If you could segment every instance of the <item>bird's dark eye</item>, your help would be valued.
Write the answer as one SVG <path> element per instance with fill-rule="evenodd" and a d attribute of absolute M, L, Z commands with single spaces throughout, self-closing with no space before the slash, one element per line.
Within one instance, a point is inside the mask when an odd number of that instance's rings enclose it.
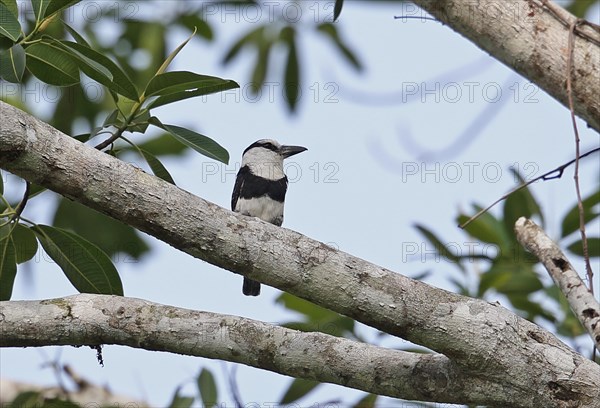
<path fill-rule="evenodd" d="M 244 150 L 244 154 L 249 150 L 256 147 L 259 147 L 274 151 L 274 152 L 278 152 L 279 151 L 278 147 L 277 147 L 270 142 L 256 142 L 254 143 Z"/>
<path fill-rule="evenodd" d="M 263 144 L 261 144 L 261 147 L 274 151 L 278 151 L 278 148 L 271 143 L 269 142 Z"/>

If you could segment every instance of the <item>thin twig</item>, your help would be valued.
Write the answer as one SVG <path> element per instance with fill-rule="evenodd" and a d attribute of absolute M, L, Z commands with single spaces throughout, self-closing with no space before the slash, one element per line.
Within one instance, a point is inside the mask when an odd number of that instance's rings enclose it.
<path fill-rule="evenodd" d="M 130 114 L 119 128 L 117 128 L 116 132 L 109 138 L 95 146 L 95 149 L 100 150 L 105 148 L 113 143 L 120 138 L 127 128 L 132 122 L 138 112 L 138 111 L 142 104 L 142 102 L 136 102 L 132 108 Z M 143 101 L 144 95 L 139 98 Z"/>
<path fill-rule="evenodd" d="M 428 20 L 435 21 L 439 23 L 441 23 L 442 22 L 436 19 L 436 18 L 425 16 L 394 16 L 394 19 L 413 19 Z"/>
<path fill-rule="evenodd" d="M 462 224 L 458 224 L 460 228 L 463 229 L 476 219 L 500 202 L 504 200 L 514 193 L 524 188 L 537 181 L 542 180 L 544 181 L 561 178 L 566 168 L 578 160 L 574 159 L 566 163 L 527 182 L 523 183 L 507 193 L 485 208 L 481 210 Z M 600 146 L 579 156 L 579 160 L 596 152 L 600 151 Z M 551 175 L 556 172 L 558 174 Z"/>
<path fill-rule="evenodd" d="M 114 142 L 121 137 L 125 130 L 126 126 L 123 127 L 118 129 L 111 137 L 107 139 L 95 146 L 95 149 L 101 150 L 105 148 Z"/>
<path fill-rule="evenodd" d="M 570 19 L 573 17 L 571 13 L 559 6 L 553 3 L 548 0 L 541 0 L 541 6 L 546 8 L 553 16 L 567 28 L 571 27 Z M 575 34 L 576 34 L 598 46 L 600 46 L 600 40 L 591 36 L 591 35 L 575 27 Z M 579 19 L 582 21 L 576 25 L 586 25 L 598 33 L 600 33 L 600 26 L 589 21 Z"/>
<path fill-rule="evenodd" d="M 25 191 L 23 195 L 23 197 L 21 201 L 16 208 L 14 213 L 9 221 L 18 220 L 20 216 L 24 210 L 29 198 L 30 184 L 27 180 L 26 182 Z"/>
<path fill-rule="evenodd" d="M 584 20 L 578 19 L 570 24 L 569 28 L 568 47 L 567 68 L 566 83 L 568 102 L 571 116 L 571 120 L 575 137 L 575 146 L 576 154 L 574 176 L 575 185 L 578 203 L 580 230 L 582 240 L 583 250 L 588 281 L 590 292 L 594 294 L 593 285 L 593 273 L 589 256 L 588 243 L 585 228 L 585 211 L 583 205 L 579 182 L 580 139 L 575 116 L 572 92 L 572 72 L 574 63 L 573 58 L 574 50 L 575 28 Z"/>

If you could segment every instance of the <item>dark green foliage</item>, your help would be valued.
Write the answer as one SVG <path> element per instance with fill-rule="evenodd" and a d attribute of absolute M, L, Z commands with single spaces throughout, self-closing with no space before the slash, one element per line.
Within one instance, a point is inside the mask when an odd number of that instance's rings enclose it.
<path fill-rule="evenodd" d="M 65 230 L 43 225 L 35 225 L 32 229 L 45 251 L 61 268 L 69 280 L 78 291 L 84 293 L 95 293 L 100 294 L 123 295 L 123 288 L 117 271 L 110 259 L 100 248 L 76 234 Z"/>
<path fill-rule="evenodd" d="M 84 21 L 83 28 L 77 30 L 60 19 L 64 10 L 80 0 L 31 0 L 32 11 L 22 26 L 18 19 L 18 8 L 15 0 L 0 0 L 0 79 L 17 83 L 26 83 L 33 80 L 32 75 L 46 84 L 62 88 L 54 102 L 55 110 L 51 124 L 69 135 L 76 121 L 83 119 L 89 129 L 74 137 L 83 143 L 95 142 L 97 147 L 116 157 L 123 152 L 134 151 L 142 157 L 156 176 L 174 185 L 174 180 L 158 157 L 165 154 L 180 154 L 188 147 L 208 157 L 227 163 L 229 159 L 228 152 L 215 141 L 192 130 L 174 125 L 164 125 L 150 114 L 150 109 L 193 97 L 207 95 L 239 87 L 235 81 L 184 71 L 167 72 L 169 64 L 198 31 L 206 39 L 212 39 L 212 31 L 194 6 L 181 8 L 172 21 L 146 22 L 124 18 L 112 19 L 113 24 L 123 24 L 123 33 L 115 44 L 103 49 L 90 25 L 97 22 Z M 0 204 L 5 216 L 0 217 L 0 299 L 10 299 L 18 264 L 26 262 L 36 254 L 38 241 L 80 292 L 123 294 L 120 279 L 110 257 L 126 262 L 136 262 L 149 248 L 134 229 L 88 208 L 62 198 L 54 216 L 54 227 L 36 225 L 30 229 L 18 223 L 19 214 L 3 199 Z M 193 31 L 192 35 L 168 55 L 165 40 L 166 27 L 179 25 Z M 148 131 L 151 122 L 166 133 L 137 145 L 134 135 Z M 129 57 L 134 50 L 143 50 L 151 56 L 148 66 L 131 66 Z M 45 190 L 36 186 L 30 186 L 29 199 Z M 89 94 L 90 80 L 96 81 L 95 93 Z M 0 194 L 4 193 L 4 185 L 0 184 Z M 125 141 L 130 147 L 121 150 Z M 113 9 L 105 17 L 110 18 Z"/>
<path fill-rule="evenodd" d="M 278 297 L 276 301 L 288 309 L 298 313 L 302 316 L 301 320 L 284 323 L 283 326 L 297 330 L 309 332 L 314 331 L 321 332 L 335 336 L 344 337 L 359 338 L 355 331 L 355 320 L 324 308 L 285 292 Z"/>
<path fill-rule="evenodd" d="M 25 66 L 26 58 L 24 49 L 20 44 L 16 44 L 8 49 L 0 52 L 0 77 L 9 82 L 17 83 L 21 81 L 25 70 Z"/>
<path fill-rule="evenodd" d="M 135 229 L 83 205 L 61 197 L 53 221 L 53 225 L 60 228 L 70 230 L 93 243 L 109 256 L 124 263 L 136 262 L 150 249 Z"/>
<path fill-rule="evenodd" d="M 203 368 L 197 378 L 197 385 L 200 397 L 202 401 L 205 408 L 210 408 L 214 406 L 218 403 L 218 396 L 216 384 L 213 374 L 207 369 Z"/>
<path fill-rule="evenodd" d="M 223 64 L 230 64 L 234 58 L 242 54 L 242 50 L 252 50 L 251 54 L 257 55 L 250 72 L 250 89 L 255 95 L 260 92 L 271 72 L 273 49 L 278 48 L 280 52 L 286 52 L 285 66 L 282 77 L 275 83 L 282 84 L 284 100 L 290 112 L 296 112 L 302 92 L 302 65 L 299 58 L 301 51 L 298 38 L 304 31 L 311 30 L 315 31 L 332 44 L 352 67 L 358 71 L 362 70 L 362 65 L 359 59 L 338 33 L 337 27 L 330 22 L 316 21 L 309 21 L 290 22 L 283 19 L 270 24 L 261 24 L 243 33 L 229 48 L 223 58 Z M 342 7 L 342 0 L 337 0 L 334 6 L 333 17 L 334 21 L 338 18 Z M 233 2 L 232 6 L 243 7 L 243 2 Z"/>
<path fill-rule="evenodd" d="M 171 402 L 168 407 L 171 408 L 190 408 L 192 405 L 194 401 L 194 397 L 184 396 L 180 395 L 180 389 L 178 388 L 175 393 Z"/>
<path fill-rule="evenodd" d="M 11 226 L 8 224 L 0 228 L 0 300 L 9 300 L 11 296 L 17 270 L 16 251 L 11 239 Z"/>
<path fill-rule="evenodd" d="M 292 382 L 279 403 L 283 405 L 292 403 L 304 397 L 312 391 L 318 386 L 322 384 L 320 382 L 308 380 L 301 378 L 295 378 Z"/>
<path fill-rule="evenodd" d="M 537 271 L 537 259 L 523 249 L 516 239 L 514 231 L 514 224 L 519 217 L 536 218 L 543 223 L 544 219 L 541 208 L 528 188 L 523 188 L 510 195 L 504 202 L 501 218 L 494 216 L 491 212 L 487 212 L 471 222 L 465 229 L 470 238 L 476 240 L 472 244 L 474 251 L 468 254 L 456 254 L 452 245 L 446 245 L 435 233 L 420 225 L 415 226 L 441 257 L 445 258 L 458 267 L 463 279 L 449 278 L 460 293 L 481 298 L 488 298 L 494 293 L 504 295 L 515 309 L 531 320 L 541 318 L 556 325 L 559 333 L 573 337 L 583 332 L 581 325 L 572 313 L 564 297 L 554 285 L 544 284 Z M 579 214 L 576 204 L 564 217 L 562 223 L 562 236 L 566 237 L 579 228 Z M 593 221 L 598 215 L 594 209 L 600 199 L 600 191 L 583 200 L 587 223 Z M 473 260 L 478 260 L 479 278 L 476 292 L 470 293 L 468 281 L 472 275 L 467 276 L 467 271 L 472 265 Z M 561 315 L 555 315 L 546 307 L 544 301 L 533 300 L 532 294 L 543 294 L 560 305 Z M 598 256 L 600 239 L 593 236 L 588 239 L 590 256 Z M 582 255 L 582 242 L 578 240 L 566 246 L 570 251 L 577 255 Z M 461 214 L 456 218 L 460 225 L 466 222 L 472 215 Z M 524 181 L 520 174 L 512 172 L 520 183 Z M 478 212 L 482 208 L 474 204 L 473 213 Z"/>
<path fill-rule="evenodd" d="M 376 402 L 378 398 L 378 395 L 372 394 L 367 394 L 352 407 L 355 408 L 375 408 L 376 406 Z"/>

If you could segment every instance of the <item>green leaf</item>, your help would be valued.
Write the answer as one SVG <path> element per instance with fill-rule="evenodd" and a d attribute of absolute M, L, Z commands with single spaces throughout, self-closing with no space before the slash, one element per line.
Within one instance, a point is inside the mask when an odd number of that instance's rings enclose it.
<path fill-rule="evenodd" d="M 410 276 L 409 277 L 414 280 L 418 280 L 421 281 L 427 278 L 432 274 L 432 270 L 425 270 L 425 271 L 417 273 L 418 274 L 410 274 Z"/>
<path fill-rule="evenodd" d="M 21 82 L 25 68 L 26 59 L 23 47 L 19 44 L 16 44 L 8 49 L 0 52 L 0 78 L 13 83 L 17 83 Z"/>
<path fill-rule="evenodd" d="M 478 296 L 482 297 L 485 292 L 491 288 L 495 289 L 497 292 L 505 294 L 522 294 L 526 295 L 542 289 L 543 286 L 537 275 L 533 270 L 530 265 L 524 265 L 519 263 L 515 263 L 511 261 L 499 260 L 486 272 L 481 275 L 479 286 L 479 292 Z"/>
<path fill-rule="evenodd" d="M 345 0 L 335 0 L 334 10 L 333 19 L 334 23 L 338 19 L 341 13 L 343 5 L 343 1 Z"/>
<path fill-rule="evenodd" d="M 506 231 L 502 222 L 495 218 L 490 212 L 486 212 L 476 219 L 471 222 L 464 230 L 471 236 L 484 242 L 499 245 L 500 250 L 504 250 L 506 246 L 511 244 L 511 239 L 506 235 Z M 471 217 L 461 213 L 457 219 L 458 224 L 462 224 L 468 220 Z M 482 209 L 478 206 L 474 206 L 475 211 Z"/>
<path fill-rule="evenodd" d="M 176 92 L 197 90 L 207 88 L 213 89 L 215 85 L 222 85 L 228 83 L 235 82 L 230 80 L 226 80 L 218 77 L 202 75 L 187 71 L 173 71 L 157 75 L 150 81 L 145 91 L 145 96 L 162 95 L 171 94 Z"/>
<path fill-rule="evenodd" d="M 77 31 L 66 23 L 66 22 L 62 21 L 62 23 L 66 31 L 74 38 L 77 43 L 81 45 L 86 47 L 91 48 L 90 44 L 86 41 L 84 37 L 80 35 Z"/>
<path fill-rule="evenodd" d="M 18 394 L 7 407 L 14 408 L 36 408 L 43 407 L 44 399 L 40 392 L 30 391 L 25 391 Z"/>
<path fill-rule="evenodd" d="M 0 4 L 1 3 L 18 19 L 19 15 L 19 12 L 16 0 L 0 0 Z"/>
<path fill-rule="evenodd" d="M 134 117 L 130 125 L 125 129 L 130 132 L 135 132 L 144 133 L 149 125 L 150 113 L 148 109 L 143 109 Z"/>
<path fill-rule="evenodd" d="M 216 383 L 212 374 L 209 370 L 203 368 L 197 378 L 197 384 L 198 388 L 203 404 L 205 408 L 209 408 L 215 406 L 217 402 L 218 397 Z"/>
<path fill-rule="evenodd" d="M 189 408 L 191 407 L 193 403 L 195 398 L 193 397 L 181 396 L 180 393 L 180 388 L 177 388 L 177 389 L 170 404 L 169 403 L 169 408 Z"/>
<path fill-rule="evenodd" d="M 344 43 L 340 37 L 338 32 L 336 26 L 331 23 L 327 22 L 328 23 L 323 23 L 317 26 L 317 30 L 325 35 L 332 40 L 334 44 L 351 65 L 358 71 L 361 71 L 363 67 L 359 60 L 355 55 L 353 51 Z"/>
<path fill-rule="evenodd" d="M 0 227 L 0 301 L 9 300 L 11 296 L 17 270 L 17 266 L 15 250 L 10 234 L 12 226 L 9 224 Z"/>
<path fill-rule="evenodd" d="M 177 22 L 191 31 L 197 30 L 198 34 L 208 40 L 212 40 L 214 37 L 213 31 L 211 27 L 205 20 L 205 19 L 196 12 L 193 12 L 189 14 L 183 14 L 178 17 Z"/>
<path fill-rule="evenodd" d="M 187 44 L 194 36 L 196 33 L 197 29 L 195 27 L 191 35 L 174 50 L 170 53 L 162 64 L 157 71 L 156 74 L 157 75 L 164 73 L 170 64 L 178 54 Z"/>
<path fill-rule="evenodd" d="M 165 132 L 140 144 L 137 145 L 140 149 L 145 150 L 156 156 L 174 155 L 179 156 L 187 151 L 188 147 L 174 138 L 168 133 Z M 127 148 L 127 150 L 136 150 L 133 148 Z"/>
<path fill-rule="evenodd" d="M 38 42 L 26 48 L 27 62 L 27 69 L 34 75 L 42 81 L 51 85 L 60 86 L 68 86 L 76 84 L 80 82 L 80 77 L 79 70 L 71 55 L 59 47 L 55 45 L 44 42 Z"/>
<path fill-rule="evenodd" d="M 134 101 L 138 101 L 139 97 L 138 90 L 126 73 L 108 57 L 86 46 L 75 42 L 65 41 L 60 41 L 60 44 L 74 56 L 79 63 L 79 66 L 86 75 L 113 91 Z"/>
<path fill-rule="evenodd" d="M 12 8 L 13 8 L 12 4 L 8 7 L 4 2 L 0 2 L 0 36 L 6 37 L 15 42 L 19 39 L 21 32 L 21 27 L 16 15 L 14 14 Z"/>
<path fill-rule="evenodd" d="M 303 299 L 285 292 L 276 299 L 276 302 L 282 305 L 286 308 L 293 311 L 298 312 L 302 314 L 307 316 L 311 320 L 318 320 L 322 318 L 329 313 L 336 313 Z"/>
<path fill-rule="evenodd" d="M 263 86 L 266 79 L 269 62 L 269 57 L 273 43 L 273 42 L 263 37 L 258 44 L 258 53 L 250 84 L 251 85 L 250 89 L 251 89 L 253 93 L 257 94 Z"/>
<path fill-rule="evenodd" d="M 49 44 L 58 46 L 70 54 L 74 59 L 82 71 L 91 78 L 101 83 L 105 82 L 109 83 L 113 80 L 113 76 L 109 70 L 94 60 L 69 46 L 69 44 L 75 44 L 85 49 L 90 56 L 97 52 L 90 49 L 86 46 L 81 46 L 80 44 L 66 41 L 52 41 L 48 41 Z"/>
<path fill-rule="evenodd" d="M 450 283 L 454 285 L 456 290 L 453 290 L 453 291 L 465 296 L 475 297 L 475 295 L 470 293 L 471 292 L 467 286 L 462 282 L 452 277 L 447 278 Z"/>
<path fill-rule="evenodd" d="M 293 310 L 305 316 L 304 321 L 284 323 L 282 326 L 306 332 L 317 331 L 339 337 L 350 336 L 357 337 L 354 332 L 355 326 L 355 321 L 350 318 L 321 307 L 310 302 L 287 293 L 282 293 L 275 301 L 281 304 L 288 309 Z"/>
<path fill-rule="evenodd" d="M 159 97 L 147 105 L 148 109 L 156 108 L 165 105 L 178 101 L 194 97 L 207 95 L 235 88 L 239 88 L 239 85 L 235 81 L 230 81 L 223 84 L 217 84 L 196 90 L 188 91 L 183 91 L 165 95 Z"/>
<path fill-rule="evenodd" d="M 294 28 L 290 26 L 283 28 L 281 33 L 281 37 L 288 47 L 288 55 L 285 70 L 284 89 L 287 103 L 290 111 L 294 112 L 299 99 L 300 81 L 300 73 L 297 53 L 295 36 L 296 34 Z"/>
<path fill-rule="evenodd" d="M 539 205 L 531 193 L 528 187 L 525 187 L 508 196 L 504 204 L 503 211 L 503 221 L 507 232 L 509 236 L 514 237 L 514 226 L 517 219 L 522 216 L 528 218 L 530 218 L 535 215 L 539 216 L 543 223 L 543 215 Z M 512 167 L 510 170 L 515 178 L 521 184 L 527 181 Z"/>
<path fill-rule="evenodd" d="M 564 314 L 563 318 L 556 323 L 557 333 L 564 336 L 573 337 L 579 336 L 585 332 L 585 330 L 570 308 L 570 304 L 560 289 L 555 284 L 545 288 L 546 294 L 552 299 L 556 300 Z"/>
<path fill-rule="evenodd" d="M 456 255 L 430 230 L 424 226 L 418 224 L 414 224 L 414 226 L 425 238 L 433 247 L 439 255 L 445 258 L 449 261 L 456 264 L 464 271 L 464 266 L 460 263 L 460 258 Z"/>
<path fill-rule="evenodd" d="M 321 384 L 321 383 L 312 380 L 308 380 L 301 378 L 295 378 L 290 385 L 290 386 L 282 398 L 279 404 L 289 404 L 302 398 L 308 394 Z"/>
<path fill-rule="evenodd" d="M 600 257 L 600 238 L 594 237 L 587 237 L 588 249 L 588 253 L 589 257 Z M 579 240 L 569 245 L 568 250 L 573 253 L 580 256 L 584 257 L 583 248 L 583 244 L 582 240 Z"/>
<path fill-rule="evenodd" d="M 162 124 L 156 117 L 151 117 L 150 123 L 167 131 L 173 136 L 181 142 L 207 157 L 212 158 L 228 165 L 229 159 L 229 155 L 227 151 L 215 141 L 203 135 L 187 129 L 173 125 Z"/>
<path fill-rule="evenodd" d="M 124 295 L 121 281 L 117 271 L 110 259 L 100 248 L 76 234 L 62 229 L 44 225 L 36 225 L 32 229 L 46 252 L 61 268 L 69 280 L 80 293 L 91 293 L 115 295 Z"/>
<path fill-rule="evenodd" d="M 46 188 L 36 184 L 32 183 L 31 183 L 29 191 L 29 200 L 46 191 L 48 190 Z"/>
<path fill-rule="evenodd" d="M 586 331 L 577 317 L 570 311 L 566 315 L 562 320 L 558 322 L 557 327 L 557 333 L 561 335 L 566 336 L 570 338 L 574 338 L 583 334 L 587 332 Z"/>
<path fill-rule="evenodd" d="M 243 47 L 250 44 L 254 43 L 258 43 L 263 36 L 266 28 L 266 26 L 262 25 L 255 29 L 250 31 L 240 38 L 229 50 L 226 54 L 223 59 L 222 64 L 228 64 L 233 58 L 237 56 Z"/>
<path fill-rule="evenodd" d="M 579 217 L 579 210 L 577 202 L 568 212 L 563 219 L 561 237 L 565 237 L 578 230 L 580 226 Z M 600 189 L 586 198 L 582 200 L 584 211 L 584 219 L 586 224 L 595 219 L 600 215 L 599 211 L 594 211 L 594 207 L 600 203 Z"/>
<path fill-rule="evenodd" d="M 53 219 L 53 226 L 61 228 L 71 230 L 98 246 L 113 259 L 123 262 L 135 262 L 140 259 L 142 255 L 149 251 L 149 247 L 134 228 L 80 204 L 61 197 Z"/>
<path fill-rule="evenodd" d="M 174 185 L 176 185 L 172 177 L 168 171 L 160 161 L 156 157 L 146 150 L 140 149 L 140 151 L 146 161 L 150 167 L 154 175 Z"/>
<path fill-rule="evenodd" d="M 546 310 L 538 303 L 530 300 L 526 294 L 512 294 L 507 296 L 512 305 L 516 308 L 527 313 L 527 319 L 533 321 L 537 317 L 541 317 L 551 322 L 555 322 L 556 320 L 552 313 Z"/>
<path fill-rule="evenodd" d="M 47 8 L 50 1 L 51 0 L 31 0 L 31 2 L 32 6 L 36 20 L 37 24 L 38 23 L 42 20 L 45 15 L 46 8 Z"/>
<path fill-rule="evenodd" d="M 43 405 L 40 407 L 45 408 L 82 408 L 82 406 L 77 403 L 65 399 L 55 398 L 47 398 L 49 399 L 45 399 Z M 36 408 L 41 406 L 37 405 Z"/>
<path fill-rule="evenodd" d="M 367 394 L 352 407 L 353 408 L 375 408 L 376 400 L 377 402 L 378 395 L 374 394 Z"/>
<path fill-rule="evenodd" d="M 234 81 L 211 76 L 197 74 L 185 71 L 175 71 L 158 75 L 153 78 L 148 85 L 145 92 L 145 96 L 151 96 L 162 95 L 148 106 L 148 108 L 153 108 L 177 101 L 193 97 L 201 96 L 236 88 L 240 86 Z"/>
<path fill-rule="evenodd" d="M 574 0 L 565 8 L 570 12 L 576 16 L 584 19 L 589 9 L 594 6 L 597 5 L 597 1 L 588 1 Z"/>
<path fill-rule="evenodd" d="M 50 1 L 45 11 L 44 16 L 45 17 L 49 16 L 59 11 L 72 6 L 80 2 L 82 0 L 50 0 Z"/>
<path fill-rule="evenodd" d="M 19 264 L 26 262 L 33 258 L 37 252 L 38 248 L 38 243 L 34 233 L 28 228 L 21 224 L 17 224 L 13 230 L 11 236 L 12 243 L 15 249 L 16 261 Z"/>
<path fill-rule="evenodd" d="M 113 126 L 118 126 L 122 124 L 122 120 L 119 120 L 119 113 L 120 113 L 119 109 L 114 109 L 104 120 L 102 128 Z"/>

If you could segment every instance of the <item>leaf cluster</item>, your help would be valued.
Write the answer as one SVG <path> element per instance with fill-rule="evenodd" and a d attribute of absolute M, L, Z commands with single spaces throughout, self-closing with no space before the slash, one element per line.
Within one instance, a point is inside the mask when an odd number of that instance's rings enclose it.
<path fill-rule="evenodd" d="M 163 123 L 153 112 L 159 107 L 196 97 L 212 94 L 239 87 L 235 81 L 187 71 L 167 71 L 171 62 L 198 31 L 206 38 L 212 38 L 210 27 L 199 17 L 184 13 L 175 18 L 178 23 L 192 31 L 191 36 L 167 56 L 164 41 L 165 24 L 147 24 L 125 19 L 126 30 L 120 38 L 134 47 L 140 47 L 148 38 L 143 36 L 144 29 L 153 31 L 152 41 L 160 36 L 159 46 L 152 49 L 152 63 L 141 72 L 134 69 L 131 62 L 115 53 L 116 48 L 109 50 L 102 47 L 88 21 L 79 29 L 70 26 L 64 17 L 67 9 L 76 5 L 81 0 L 30 0 L 33 13 L 20 15 L 16 0 L 0 0 L 0 79 L 19 84 L 25 84 L 36 79 L 50 86 L 69 90 L 58 101 L 52 124 L 69 134 L 79 115 L 89 119 L 89 131 L 72 137 L 83 143 L 100 140 L 94 147 L 116 157 L 133 153 L 144 159 L 155 176 L 175 185 L 174 178 L 156 155 L 165 153 L 180 154 L 188 147 L 209 158 L 225 163 L 229 161 L 228 151 L 211 138 L 181 126 Z M 43 187 L 30 186 L 19 204 L 10 204 L 4 196 L 4 186 L 0 180 L 0 299 L 5 300 L 11 297 L 17 266 L 33 258 L 40 244 L 79 292 L 123 295 L 119 274 L 110 257 L 124 252 L 131 260 L 138 260 L 149 248 L 134 229 L 85 207 L 62 198 L 54 215 L 53 226 L 39 225 L 21 216 L 28 200 L 43 192 Z M 84 93 L 84 86 L 94 82 L 105 90 L 102 100 L 93 101 Z M 162 133 L 153 139 L 137 142 L 137 135 L 146 133 L 151 125 Z"/>
<path fill-rule="evenodd" d="M 327 41 L 335 48 L 350 66 L 358 72 L 362 71 L 363 66 L 356 54 L 341 36 L 335 22 L 341 11 L 343 1 L 337 0 L 333 6 L 333 21 L 319 21 L 318 15 L 313 12 L 307 13 L 314 17 L 314 21 L 301 23 L 297 21 L 288 21 L 282 16 L 266 23 L 256 26 L 242 34 L 229 48 L 222 59 L 223 65 L 228 65 L 246 50 L 256 55 L 251 72 L 249 82 L 251 92 L 255 95 L 259 94 L 265 85 L 277 57 L 273 56 L 273 50 L 280 49 L 285 55 L 285 61 L 282 76 L 277 82 L 283 84 L 283 93 L 285 101 L 290 112 L 295 112 L 301 95 L 302 83 L 301 73 L 302 69 L 299 56 L 301 52 L 299 44 L 300 32 L 313 32 Z M 244 7 L 243 3 L 234 1 L 233 6 Z M 298 2 L 298 7 L 303 7 L 302 2 Z"/>
<path fill-rule="evenodd" d="M 584 333 L 584 329 L 571 311 L 566 300 L 560 291 L 554 284 L 544 283 L 536 267 L 538 262 L 535 257 L 523 249 L 516 239 L 514 225 L 518 217 L 537 218 L 543 226 L 544 218 L 540 205 L 528 188 L 523 188 L 509 196 L 504 203 L 502 213 L 499 217 L 487 212 L 471 222 L 465 231 L 471 241 L 471 248 L 478 248 L 468 253 L 459 253 L 453 244 L 449 244 L 428 228 L 419 224 L 415 226 L 440 257 L 455 265 L 460 274 L 460 278 L 448 277 L 459 293 L 469 296 L 489 299 L 499 295 L 504 296 L 516 310 L 521 312 L 526 318 L 533 321 L 540 318 L 555 325 L 559 334 L 569 337 L 574 337 Z M 579 217 L 576 203 L 562 218 L 560 243 L 574 255 L 583 256 L 581 239 L 576 233 L 579 229 Z M 586 224 L 593 221 L 599 216 L 600 189 L 583 200 Z M 599 237 L 595 236 L 588 238 L 590 257 L 600 257 Z M 472 217 L 468 214 L 460 213 L 456 220 L 460 225 Z M 468 273 L 473 267 L 477 268 L 475 288 L 469 282 L 473 275 Z M 512 170 L 519 183 L 524 182 L 521 175 Z M 481 210 L 481 206 L 473 205 L 474 213 Z M 560 313 L 552 313 L 552 309 L 560 310 Z M 553 303 L 557 307 L 551 308 L 547 306 Z"/>

